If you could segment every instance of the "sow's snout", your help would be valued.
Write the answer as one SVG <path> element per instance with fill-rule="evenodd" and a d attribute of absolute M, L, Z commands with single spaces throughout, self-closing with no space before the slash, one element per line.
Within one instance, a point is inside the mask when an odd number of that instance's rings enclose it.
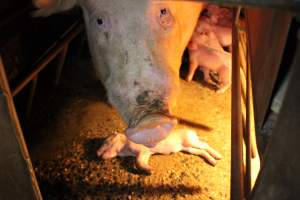
<path fill-rule="evenodd" d="M 132 128 L 128 128 L 125 132 L 125 133 L 130 140 L 136 143 L 145 145 L 145 146 L 149 147 L 153 147 L 160 141 L 166 138 L 169 134 L 172 129 L 176 126 L 177 122 L 176 118 L 173 117 L 162 113 L 158 113 L 156 114 L 151 114 L 147 115 L 143 118 L 141 120 L 136 127 Z"/>
<path fill-rule="evenodd" d="M 164 83 L 160 85 L 157 80 L 154 85 L 152 82 L 152 89 L 150 84 L 147 89 L 142 92 L 137 93 L 134 104 L 129 104 L 128 107 L 130 111 L 129 126 L 125 133 L 130 140 L 136 143 L 146 145 L 144 146 L 152 147 L 160 141 L 166 138 L 169 134 L 172 129 L 176 126 L 177 122 L 175 118 L 171 116 L 171 112 L 176 105 L 176 99 L 175 99 L 177 91 L 177 80 L 172 80 L 172 76 L 166 74 L 159 79 Z M 146 83 L 150 78 L 144 80 Z"/>

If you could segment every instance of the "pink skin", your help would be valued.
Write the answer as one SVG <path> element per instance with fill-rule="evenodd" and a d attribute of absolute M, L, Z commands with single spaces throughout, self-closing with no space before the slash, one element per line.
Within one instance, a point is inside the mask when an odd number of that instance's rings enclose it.
<path fill-rule="evenodd" d="M 215 150 L 206 143 L 200 140 L 195 132 L 191 130 L 185 129 L 177 129 L 172 131 L 166 138 L 160 141 L 150 148 L 144 145 L 135 143 L 128 139 L 124 134 L 120 133 L 116 133 L 105 140 L 105 143 L 101 146 L 97 152 L 98 156 L 104 159 L 108 159 L 113 158 L 117 156 L 124 157 L 128 156 L 132 156 L 136 157 L 137 161 L 136 160 L 137 167 L 149 173 L 153 171 L 149 163 L 150 156 L 154 154 L 167 154 L 176 153 L 182 151 L 203 157 L 206 161 L 212 165 L 216 165 L 217 161 L 222 158 L 221 154 Z"/>
<path fill-rule="evenodd" d="M 223 8 L 219 6 L 215 5 L 208 5 L 207 8 L 207 16 L 202 16 L 198 22 L 196 29 L 196 32 L 202 33 L 205 32 L 213 32 L 217 37 L 222 47 L 230 47 L 232 43 L 232 27 L 233 13 L 231 9 L 227 8 Z"/>
<path fill-rule="evenodd" d="M 211 82 L 210 74 L 209 76 L 210 71 L 217 72 L 219 76 L 219 88 L 217 91 L 218 93 L 222 93 L 226 91 L 230 87 L 231 83 L 231 54 L 224 51 L 217 38 L 213 32 L 209 32 L 201 34 L 195 32 L 188 46 L 189 54 L 189 62 L 190 62 L 188 74 L 186 78 L 187 81 L 191 81 L 198 66 L 204 73 L 204 80 L 209 83 Z"/>
<path fill-rule="evenodd" d="M 196 50 L 200 46 L 204 45 L 208 47 L 216 50 L 223 51 L 223 48 L 220 43 L 218 39 L 214 33 L 210 31 L 208 32 L 199 32 L 195 31 L 192 36 L 190 41 L 188 45 L 188 49 L 191 49 Z"/>
<path fill-rule="evenodd" d="M 204 16 L 202 16 L 198 22 L 196 29 L 196 32 L 200 33 L 207 32 L 212 32 L 215 34 L 218 39 L 218 40 L 222 47 L 227 47 L 231 46 L 232 42 L 232 31 L 231 27 L 227 27 L 214 24 L 211 24 L 209 21 L 208 17 Z"/>
<path fill-rule="evenodd" d="M 147 115 L 136 127 L 126 129 L 125 134 L 131 141 L 136 143 L 138 144 L 142 144 L 148 147 L 152 147 L 154 146 L 160 141 L 166 138 L 170 132 L 177 124 L 177 120 L 174 118 L 166 116 L 161 116 L 158 114 Z"/>
<path fill-rule="evenodd" d="M 209 5 L 207 8 L 207 16 L 201 16 L 197 23 L 196 27 L 189 44 L 188 45 L 189 55 L 190 55 L 189 59 L 190 63 L 189 70 L 186 80 L 191 81 L 194 75 L 195 71 L 199 68 L 203 71 L 204 75 L 204 80 L 209 83 L 211 83 L 210 72 L 214 72 L 218 73 L 219 77 L 219 84 L 218 82 L 219 89 L 216 91 L 219 93 L 223 93 L 230 87 L 231 83 L 231 54 L 224 51 L 223 47 L 231 47 L 232 41 L 232 32 L 231 28 L 232 20 L 232 12 L 228 9 L 213 5 Z"/>
<path fill-rule="evenodd" d="M 233 14 L 232 10 L 230 8 L 226 8 L 215 5 L 208 5 L 207 8 L 207 16 L 212 25 L 213 24 L 220 26 L 230 27 L 232 26 Z"/>

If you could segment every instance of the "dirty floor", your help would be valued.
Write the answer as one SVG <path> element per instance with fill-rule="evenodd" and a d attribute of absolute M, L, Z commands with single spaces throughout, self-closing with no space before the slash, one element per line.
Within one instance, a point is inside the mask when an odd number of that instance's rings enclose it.
<path fill-rule="evenodd" d="M 211 127 L 213 131 L 206 131 L 193 126 L 181 124 L 180 126 L 196 130 L 199 136 L 222 154 L 224 158 L 213 168 L 200 157 L 183 153 L 168 155 L 155 155 L 151 157 L 150 163 L 156 171 L 151 175 L 146 175 L 134 168 L 134 159 L 129 157 L 125 158 L 116 158 L 109 160 L 101 160 L 96 157 L 96 151 L 105 139 L 116 131 L 123 131 L 126 126 L 114 108 L 109 105 L 103 88 L 96 77 L 89 59 L 71 62 L 64 68 L 60 85 L 55 87 L 50 84 L 39 87 L 31 118 L 32 127 L 27 130 L 26 136 L 34 167 L 44 199 L 176 199 L 205 199 L 216 200 L 229 199 L 230 177 L 230 89 L 223 94 L 218 94 L 199 83 L 194 81 L 190 83 L 181 80 L 181 88 L 176 116 L 193 122 Z"/>

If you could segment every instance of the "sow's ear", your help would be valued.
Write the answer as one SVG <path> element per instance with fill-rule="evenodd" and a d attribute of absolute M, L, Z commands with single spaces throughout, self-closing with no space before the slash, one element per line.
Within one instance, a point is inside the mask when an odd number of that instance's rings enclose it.
<path fill-rule="evenodd" d="M 34 5 L 39 9 L 33 12 L 33 16 L 41 16 L 45 17 L 50 15 L 54 13 L 61 12 L 67 10 L 71 8 L 77 4 L 77 0 L 32 0 Z"/>

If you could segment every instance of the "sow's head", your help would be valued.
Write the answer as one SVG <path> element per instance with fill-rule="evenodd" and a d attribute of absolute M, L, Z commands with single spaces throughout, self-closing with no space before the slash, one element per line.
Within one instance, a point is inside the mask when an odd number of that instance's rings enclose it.
<path fill-rule="evenodd" d="M 109 101 L 116 107 L 130 127 L 136 127 L 146 116 L 159 113 L 169 114 L 176 104 L 176 98 L 178 90 L 179 73 L 179 69 L 183 52 L 191 36 L 197 21 L 200 12 L 203 8 L 203 4 L 189 1 L 166 1 L 144 0 L 34 0 L 35 5 L 40 9 L 36 11 L 36 15 L 43 16 L 47 16 L 53 13 L 63 11 L 71 8 L 76 5 L 79 5 L 83 11 L 90 49 L 95 68 L 99 78 L 107 90 Z"/>

